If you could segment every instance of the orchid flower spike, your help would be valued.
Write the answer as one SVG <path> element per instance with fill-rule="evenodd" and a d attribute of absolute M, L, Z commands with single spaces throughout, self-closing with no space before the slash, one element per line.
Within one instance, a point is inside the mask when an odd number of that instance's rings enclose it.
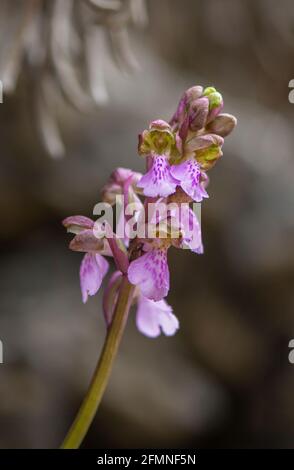
<path fill-rule="evenodd" d="M 222 149 L 225 139 L 233 130 L 237 123 L 235 116 L 221 112 L 224 105 L 222 95 L 213 87 L 194 86 L 184 93 L 173 116 L 169 122 L 159 119 L 152 121 L 147 129 L 139 135 L 138 154 L 146 159 L 146 171 L 143 175 L 128 168 L 117 168 L 111 175 L 102 190 L 102 200 L 111 207 L 115 205 L 118 197 L 123 198 L 123 212 L 115 228 L 100 218 L 95 222 L 84 216 L 67 217 L 62 223 L 74 237 L 70 243 L 71 250 L 85 253 L 80 270 L 80 280 L 83 303 L 98 292 L 108 271 L 109 264 L 105 257 L 113 257 L 117 270 L 110 276 L 103 295 L 103 308 L 106 325 L 110 327 L 123 279 L 127 279 L 135 288 L 133 303 L 137 305 L 136 322 L 139 331 L 149 337 L 154 338 L 162 333 L 168 336 L 175 334 L 179 327 L 179 322 L 166 300 L 170 286 L 170 273 L 168 263 L 169 248 L 188 249 L 197 254 L 203 254 L 203 247 L 200 222 L 194 210 L 193 203 L 200 203 L 208 197 L 207 188 L 209 179 L 207 173 L 217 162 L 223 154 Z M 136 215 L 132 217 L 129 206 L 136 204 Z M 124 230 L 121 237 L 121 225 L 126 225 L 129 230 Z"/>

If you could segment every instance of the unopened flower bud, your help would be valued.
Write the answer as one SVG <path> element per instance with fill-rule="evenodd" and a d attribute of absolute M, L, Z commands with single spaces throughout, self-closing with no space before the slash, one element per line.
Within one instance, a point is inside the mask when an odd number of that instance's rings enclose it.
<path fill-rule="evenodd" d="M 207 119 L 209 108 L 209 99 L 206 97 L 202 97 L 195 100 L 193 101 L 190 106 L 189 125 L 190 130 L 194 131 L 195 132 L 205 127 Z"/>
<path fill-rule="evenodd" d="M 108 182 L 106 184 L 102 189 L 101 194 L 103 201 L 108 203 L 112 205 L 115 204 L 117 195 L 123 194 L 124 186 L 127 181 L 130 181 L 130 188 L 135 189 L 137 184 L 141 178 L 142 174 L 131 170 L 126 168 L 117 168 L 111 175 Z"/>
<path fill-rule="evenodd" d="M 93 227 L 92 229 L 85 230 L 77 234 L 71 241 L 69 245 L 69 248 L 74 251 L 83 252 L 104 252 L 106 249 L 106 245 L 107 241 L 103 238 L 97 238 L 93 231 Z"/>
<path fill-rule="evenodd" d="M 187 101 L 187 103 L 189 103 L 201 97 L 203 93 L 203 87 L 201 86 L 194 86 L 186 90 L 185 94 Z"/>
<path fill-rule="evenodd" d="M 214 120 L 209 123 L 206 129 L 210 132 L 217 134 L 223 137 L 225 137 L 229 135 L 233 130 L 237 124 L 237 120 L 233 115 L 224 113 L 223 114 L 219 114 Z"/>
<path fill-rule="evenodd" d="M 194 86 L 185 91 L 180 100 L 177 108 L 175 113 L 170 121 L 172 126 L 176 125 L 176 127 L 180 127 L 183 123 L 185 119 L 191 102 L 196 100 L 202 96 L 203 91 L 203 87 L 201 86 Z"/>
<path fill-rule="evenodd" d="M 170 132 L 170 126 L 166 121 L 159 119 L 157 120 L 155 120 L 150 123 L 149 128 L 150 131 L 157 131 L 155 130 L 161 131 L 165 131 Z"/>
<path fill-rule="evenodd" d="M 179 135 L 183 143 L 186 139 L 189 131 L 189 127 L 190 119 L 188 114 L 185 119 L 183 121 L 179 129 Z"/>
<path fill-rule="evenodd" d="M 137 173 L 132 170 L 127 168 L 119 167 L 111 173 L 111 175 L 109 181 L 120 185 L 124 183 L 131 177 L 133 183 L 137 180 L 138 182 L 141 177 L 141 173 Z"/>
<path fill-rule="evenodd" d="M 210 87 L 206 87 L 203 92 L 203 96 L 208 96 L 212 94 L 213 93 L 217 92 L 216 88 L 211 86 Z"/>

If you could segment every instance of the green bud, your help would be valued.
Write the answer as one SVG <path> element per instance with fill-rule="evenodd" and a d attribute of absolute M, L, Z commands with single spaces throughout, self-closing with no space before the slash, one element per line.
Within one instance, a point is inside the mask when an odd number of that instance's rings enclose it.
<path fill-rule="evenodd" d="M 208 97 L 209 101 L 209 110 L 211 110 L 219 107 L 222 106 L 223 100 L 222 95 L 218 92 L 213 92 L 215 93 L 211 93 Z"/>
<path fill-rule="evenodd" d="M 203 96 L 207 96 L 207 97 L 209 100 L 209 111 L 211 111 L 218 108 L 221 109 L 223 105 L 223 99 L 221 94 L 213 87 L 208 87 L 204 89 Z"/>
<path fill-rule="evenodd" d="M 213 87 L 206 87 L 203 92 L 203 96 L 208 96 L 212 93 L 214 93 L 218 91 Z"/>

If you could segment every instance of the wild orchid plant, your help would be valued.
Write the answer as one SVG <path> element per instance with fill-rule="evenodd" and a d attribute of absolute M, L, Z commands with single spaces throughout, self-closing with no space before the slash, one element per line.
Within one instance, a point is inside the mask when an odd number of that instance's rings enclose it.
<path fill-rule="evenodd" d="M 157 337 L 161 332 L 169 336 L 175 334 L 180 324 L 165 299 L 169 290 L 169 271 L 167 256 L 169 248 L 190 249 L 193 253 L 202 254 L 203 249 L 200 224 L 191 204 L 200 202 L 207 197 L 208 172 L 221 156 L 224 137 L 231 133 L 237 122 L 234 116 L 222 113 L 223 101 L 221 94 L 213 87 L 194 86 L 186 91 L 181 98 L 176 111 L 169 123 L 162 120 L 155 120 L 139 136 L 138 153 L 146 158 L 146 173 L 142 175 L 129 169 L 119 168 L 114 171 L 102 191 L 103 206 L 96 208 L 95 214 L 103 215 L 95 221 L 83 216 L 74 216 L 66 218 L 63 223 L 67 230 L 75 235 L 70 244 L 71 250 L 85 252 L 80 269 L 80 280 L 83 302 L 97 293 L 108 270 L 109 264 L 105 257 L 113 257 L 117 269 L 111 276 L 103 293 L 103 310 L 107 328 L 107 334 L 102 353 L 87 394 L 75 420 L 63 444 L 63 448 L 75 448 L 80 445 L 93 419 L 104 392 L 125 326 L 131 304 L 137 304 L 136 323 L 139 331 L 149 337 Z M 112 212 L 108 210 L 115 204 L 118 215 L 114 231 Z"/>

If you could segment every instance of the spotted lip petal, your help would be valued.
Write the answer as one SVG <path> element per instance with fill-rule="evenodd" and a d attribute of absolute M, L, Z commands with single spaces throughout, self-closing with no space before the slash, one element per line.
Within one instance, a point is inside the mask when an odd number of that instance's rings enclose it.
<path fill-rule="evenodd" d="M 176 187 L 178 182 L 171 174 L 170 170 L 170 166 L 167 159 L 164 155 L 153 155 L 153 160 L 151 169 L 143 176 L 137 185 L 138 187 L 143 189 L 145 196 L 154 197 L 160 196 L 161 197 L 166 197 L 172 194 L 176 191 Z"/>
<path fill-rule="evenodd" d="M 138 300 L 138 305 L 136 317 L 136 324 L 139 331 L 146 336 L 152 338 L 158 337 L 162 332 L 167 336 L 171 336 L 175 334 L 179 327 L 179 321 L 173 313 L 171 306 L 164 300 L 162 300 L 155 302 L 141 295 Z"/>
<path fill-rule="evenodd" d="M 168 294 L 169 288 L 169 270 L 167 262 L 167 250 L 159 248 L 157 249 L 152 249 L 137 259 L 131 262 L 128 271 L 128 276 L 129 280 L 132 284 L 140 286 L 141 292 L 144 296 L 151 300 L 158 301 L 164 298 Z"/>
<path fill-rule="evenodd" d="M 82 296 L 83 303 L 86 303 L 89 295 L 92 296 L 96 294 L 100 287 L 103 279 L 106 274 L 108 270 L 108 263 L 100 254 L 87 253 L 84 257 L 81 263 L 80 270 L 80 281 Z"/>
<path fill-rule="evenodd" d="M 204 187 L 203 188 L 202 176 L 199 164 L 193 159 L 189 159 L 184 162 L 178 165 L 173 165 L 171 168 L 171 173 L 174 177 L 180 181 L 180 186 L 183 190 L 188 195 L 196 202 L 201 202 L 205 198 L 209 197 Z"/>

